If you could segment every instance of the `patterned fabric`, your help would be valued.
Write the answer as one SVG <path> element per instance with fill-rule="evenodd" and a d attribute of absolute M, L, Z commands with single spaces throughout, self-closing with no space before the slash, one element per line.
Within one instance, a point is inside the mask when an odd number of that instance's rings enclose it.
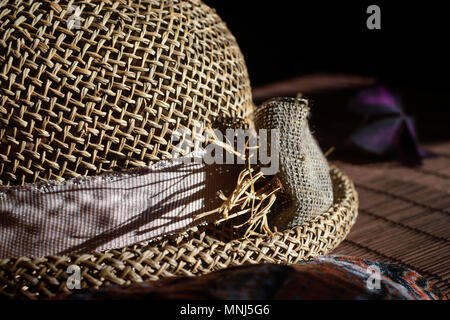
<path fill-rule="evenodd" d="M 200 160 L 205 151 L 196 151 L 177 160 L 160 161 L 152 166 L 134 169 L 121 173 L 108 173 L 97 176 L 81 177 L 62 182 L 50 181 L 19 187 L 0 187 L 0 258 L 8 258 L 26 256 L 38 257 L 59 254 L 68 254 L 123 247 L 169 234 L 182 231 L 206 221 L 210 222 L 217 218 L 215 214 L 199 220 L 194 219 L 196 215 L 216 208 L 221 205 L 221 201 L 216 195 L 217 191 L 222 190 L 227 193 L 233 190 L 240 168 L 239 166 L 227 166 L 228 172 L 220 165 L 207 165 Z"/>
<path fill-rule="evenodd" d="M 200 277 L 170 278 L 153 282 L 146 282 L 127 287 L 112 286 L 103 288 L 99 290 L 83 290 L 68 296 L 60 296 L 55 299 L 83 300 L 88 299 L 300 299 L 396 299 L 419 300 L 433 300 L 444 299 L 438 288 L 414 271 L 397 265 L 344 256 L 322 256 L 314 260 L 296 265 L 285 266 L 270 264 L 251 265 L 232 268 Z"/>

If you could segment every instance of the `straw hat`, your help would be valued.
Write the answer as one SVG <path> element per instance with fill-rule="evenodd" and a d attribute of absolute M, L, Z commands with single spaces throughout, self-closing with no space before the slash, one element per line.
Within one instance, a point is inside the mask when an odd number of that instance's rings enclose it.
<path fill-rule="evenodd" d="M 185 143 L 192 146 L 198 125 L 203 130 L 212 126 L 253 128 L 251 90 L 245 62 L 235 39 L 215 12 L 198 0 L 158 0 L 134 2 L 113 1 L 58 1 L 33 0 L 0 3 L 0 185 L 0 227 L 6 240 L 0 260 L 0 295 L 25 298 L 39 298 L 69 291 L 67 282 L 75 266 L 81 271 L 80 287 L 97 287 L 111 283 L 122 284 L 176 275 L 197 275 L 239 264 L 265 262 L 291 263 L 329 252 L 345 237 L 357 216 L 357 196 L 351 181 L 334 166 L 329 169 L 331 203 L 326 210 L 284 230 L 243 236 L 235 227 L 237 223 L 254 219 L 261 225 L 275 200 L 280 183 L 290 183 L 278 178 L 266 179 L 249 168 L 233 176 L 226 172 L 195 194 L 185 195 L 209 173 L 207 166 L 182 171 L 170 160 L 177 153 L 182 157 L 193 157 L 172 141 L 174 134 L 181 131 L 191 133 Z M 95 221 L 96 226 L 123 224 L 142 198 L 138 192 L 122 194 L 111 190 L 95 194 L 95 204 L 84 211 L 78 207 L 62 208 L 60 213 L 45 209 L 42 215 L 33 214 L 33 202 L 48 200 L 52 206 L 59 195 L 67 192 L 66 200 L 78 204 L 70 194 L 116 183 L 123 189 L 124 169 L 129 186 L 149 187 L 165 194 L 166 198 L 150 208 L 163 208 L 175 218 L 189 198 L 190 213 L 168 225 L 156 224 L 148 228 L 147 220 L 134 229 L 135 223 L 127 227 L 127 234 L 108 233 L 104 243 L 90 242 L 91 246 L 79 247 L 76 237 L 90 227 L 85 221 Z M 212 199 L 221 182 L 231 184 L 235 189 L 203 207 L 191 199 Z M 202 173 L 188 178 L 188 185 L 168 188 L 169 174 L 185 174 L 185 171 Z M 103 210 L 114 196 L 121 198 L 112 205 L 131 204 L 105 214 Z M 247 204 L 247 209 L 235 219 L 218 219 Z M 192 215 L 200 209 L 217 213 L 196 221 Z M 59 228 L 69 215 L 81 219 Z M 46 234 L 46 242 L 32 244 L 40 233 Z M 183 197 L 171 196 L 173 190 L 182 190 Z M 74 241 L 66 244 L 63 231 Z M 20 207 L 27 202 L 26 210 Z"/>

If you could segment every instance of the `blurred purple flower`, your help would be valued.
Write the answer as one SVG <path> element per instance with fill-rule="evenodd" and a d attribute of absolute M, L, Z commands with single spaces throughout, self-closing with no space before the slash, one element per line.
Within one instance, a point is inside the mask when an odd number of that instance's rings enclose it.
<path fill-rule="evenodd" d="M 350 138 L 353 143 L 359 147 L 369 152 L 379 155 L 384 155 L 391 151 L 395 152 L 398 160 L 405 165 L 413 166 L 422 164 L 422 158 L 433 155 L 420 147 L 413 118 L 409 116 L 405 115 L 400 99 L 398 98 L 383 86 L 376 86 L 364 90 L 357 94 L 352 100 L 349 105 L 349 110 L 360 115 L 365 116 L 368 121 L 367 124 L 355 131 Z"/>

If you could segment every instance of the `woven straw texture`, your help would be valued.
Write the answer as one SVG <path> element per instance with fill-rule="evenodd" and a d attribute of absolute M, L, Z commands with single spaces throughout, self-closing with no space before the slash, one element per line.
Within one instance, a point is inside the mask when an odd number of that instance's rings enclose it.
<path fill-rule="evenodd" d="M 235 39 L 215 12 L 198 0 L 100 1 L 19 1 L 0 1 L 0 185 L 18 185 L 50 179 L 62 180 L 82 175 L 93 175 L 101 172 L 152 164 L 156 161 L 170 157 L 176 147 L 170 140 L 172 132 L 180 130 L 192 130 L 197 121 L 204 126 L 218 118 L 246 119 L 253 107 L 249 80 L 244 60 Z"/>
<path fill-rule="evenodd" d="M 82 289 L 92 287 L 97 288 L 104 285 L 113 284 L 125 285 L 136 282 L 148 280 L 155 280 L 166 277 L 180 275 L 199 275 L 233 266 L 251 263 L 294 263 L 328 253 L 334 249 L 347 235 L 357 216 L 358 198 L 352 182 L 335 167 L 331 167 L 330 173 L 333 184 L 334 202 L 328 211 L 301 226 L 275 233 L 273 236 L 259 237 L 252 237 L 245 239 L 234 239 L 226 236 L 227 232 L 218 233 L 218 228 L 213 226 L 200 227 L 183 234 L 163 239 L 157 242 L 136 245 L 120 249 L 97 253 L 66 256 L 52 256 L 44 258 L 30 258 L 8 259 L 0 260 L 0 296 L 31 299 L 50 297 L 57 293 L 68 292 L 66 284 L 68 277 L 67 268 L 72 264 L 80 267 Z"/>
<path fill-rule="evenodd" d="M 278 176 L 283 186 L 283 191 L 292 203 L 286 208 L 273 213 L 275 216 L 271 222 L 275 227 L 282 228 L 298 226 L 326 211 L 333 204 L 333 189 L 329 174 L 329 169 L 327 161 L 319 146 L 311 133 L 308 123 L 309 112 L 308 101 L 304 99 L 284 98 L 276 98 L 266 102 L 255 111 L 255 126 L 258 128 L 275 129 L 279 130 L 279 153 L 280 166 Z"/>

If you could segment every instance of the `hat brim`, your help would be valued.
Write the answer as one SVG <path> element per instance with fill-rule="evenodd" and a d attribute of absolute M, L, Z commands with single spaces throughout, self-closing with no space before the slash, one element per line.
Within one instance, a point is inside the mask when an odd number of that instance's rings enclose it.
<path fill-rule="evenodd" d="M 314 219 L 300 226 L 275 233 L 271 236 L 254 236 L 244 239 L 227 239 L 215 231 L 211 225 L 196 227 L 184 233 L 163 238 L 157 241 L 137 244 L 118 249 L 86 254 L 76 254 L 65 256 L 50 256 L 42 258 L 25 257 L 0 260 L 0 296 L 23 299 L 35 299 L 52 297 L 57 294 L 71 292 L 67 287 L 67 280 L 71 275 L 67 272 L 70 265 L 79 267 L 81 288 L 98 288 L 109 284 L 127 285 L 132 283 L 172 276 L 188 276 L 204 274 L 233 266 L 254 263 L 294 263 L 331 252 L 346 236 L 355 222 L 358 212 L 358 196 L 352 181 L 335 166 L 330 165 L 330 173 L 333 185 L 334 203 L 327 211 Z"/>

